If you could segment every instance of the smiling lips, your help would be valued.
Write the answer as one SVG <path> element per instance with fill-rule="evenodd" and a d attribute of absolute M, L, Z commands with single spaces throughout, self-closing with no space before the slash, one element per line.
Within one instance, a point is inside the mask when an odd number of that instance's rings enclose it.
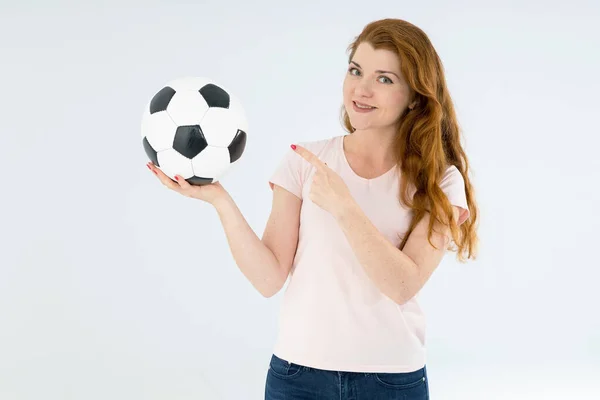
<path fill-rule="evenodd" d="M 367 113 L 377 108 L 367 105 L 363 103 L 358 103 L 360 102 L 353 101 L 353 108 L 356 112 L 363 113 Z"/>

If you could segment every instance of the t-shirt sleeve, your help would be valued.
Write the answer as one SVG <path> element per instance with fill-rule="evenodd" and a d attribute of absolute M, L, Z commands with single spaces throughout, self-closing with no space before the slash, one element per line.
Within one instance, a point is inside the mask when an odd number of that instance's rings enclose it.
<path fill-rule="evenodd" d="M 458 221 L 458 225 L 461 225 L 469 216 L 469 211 L 467 203 L 464 178 L 456 166 L 452 165 L 447 170 L 440 184 L 441 189 L 446 195 L 451 204 L 460 208 L 461 210 Z"/>
<path fill-rule="evenodd" d="M 270 188 L 273 189 L 274 185 L 278 185 L 292 193 L 301 199 L 302 197 L 303 179 L 301 157 L 292 150 L 288 150 L 270 178 L 269 183 Z"/>

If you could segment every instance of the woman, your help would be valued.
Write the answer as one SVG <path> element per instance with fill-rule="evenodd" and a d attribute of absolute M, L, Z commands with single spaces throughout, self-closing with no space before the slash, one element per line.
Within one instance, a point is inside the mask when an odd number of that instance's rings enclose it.
<path fill-rule="evenodd" d="M 440 60 L 425 32 L 404 20 L 386 19 L 369 23 L 351 45 L 348 69 L 344 80 L 342 116 L 346 134 L 292 146 L 269 181 L 273 194 L 272 209 L 262 240 L 254 233 L 232 199 L 219 183 L 201 187 L 191 186 L 179 176 L 175 183 L 154 166 L 148 165 L 166 186 L 184 195 L 204 200 L 214 205 L 222 222 L 235 262 L 257 290 L 267 298 L 276 294 L 290 277 L 280 313 L 280 330 L 266 378 L 265 399 L 429 399 L 425 352 L 425 319 L 416 297 L 453 242 L 460 261 L 475 257 L 477 210 L 468 173 L 468 162 L 459 140 L 459 129 Z"/>

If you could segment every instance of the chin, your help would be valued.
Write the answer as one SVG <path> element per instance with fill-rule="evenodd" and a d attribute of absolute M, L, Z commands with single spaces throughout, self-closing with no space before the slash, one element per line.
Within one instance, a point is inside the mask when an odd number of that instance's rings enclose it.
<path fill-rule="evenodd" d="M 356 130 L 363 130 L 367 129 L 372 128 L 371 124 L 361 123 L 362 122 L 353 121 L 350 117 L 350 123 L 352 127 Z"/>
<path fill-rule="evenodd" d="M 376 117 L 375 119 L 371 116 L 360 115 L 356 115 L 352 110 L 348 115 L 351 125 L 357 129 L 367 129 L 375 127 L 374 125 L 379 125 L 372 122 L 376 122 Z"/>

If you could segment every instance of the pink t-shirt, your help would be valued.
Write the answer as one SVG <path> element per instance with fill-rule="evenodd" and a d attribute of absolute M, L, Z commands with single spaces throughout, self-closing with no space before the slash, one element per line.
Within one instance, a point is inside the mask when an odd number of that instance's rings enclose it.
<path fill-rule="evenodd" d="M 382 293 L 365 273 L 337 222 L 330 214 L 311 202 L 308 196 L 314 168 L 293 150 L 289 150 L 269 181 L 271 188 L 276 184 L 303 199 L 300 218 L 299 242 L 280 310 L 278 335 L 273 354 L 290 362 L 325 370 L 360 372 L 411 372 L 422 368 L 426 361 L 425 336 L 426 321 L 416 296 L 401 307 Z M 411 211 L 401 206 L 398 199 L 399 187 L 398 168 L 393 168 L 375 179 L 366 179 L 357 175 L 348 164 L 343 148 L 343 136 L 336 136 L 329 139 L 300 143 L 340 175 L 348 186 L 354 198 L 371 221 L 388 240 L 398 247 L 410 224 Z M 459 223 L 464 222 L 469 213 L 466 200 L 463 177 L 455 166 L 450 166 L 440 185 L 452 204 L 462 208 Z"/>

